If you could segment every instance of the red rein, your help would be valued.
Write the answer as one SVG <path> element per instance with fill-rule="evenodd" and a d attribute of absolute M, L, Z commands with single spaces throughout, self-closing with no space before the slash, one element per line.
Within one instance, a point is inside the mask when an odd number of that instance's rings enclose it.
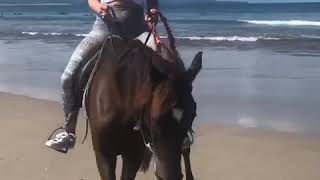
<path fill-rule="evenodd" d="M 156 11 L 151 11 L 149 15 L 147 15 L 146 20 L 147 24 L 150 31 L 154 36 L 155 40 L 157 46 L 161 45 L 160 35 L 159 34 L 156 27 L 157 23 L 157 18 L 160 17 L 160 19 L 163 23 L 167 33 L 170 45 L 170 49 L 175 53 L 177 53 L 176 47 L 175 44 L 175 40 L 170 27 L 165 16 L 158 10 L 154 10 Z"/>

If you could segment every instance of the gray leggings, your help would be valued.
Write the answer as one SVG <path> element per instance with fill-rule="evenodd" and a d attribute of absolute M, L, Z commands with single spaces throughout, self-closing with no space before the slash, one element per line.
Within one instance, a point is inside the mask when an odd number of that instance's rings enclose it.
<path fill-rule="evenodd" d="M 147 29 L 146 23 L 144 21 L 144 15 L 143 10 L 140 6 L 133 3 L 127 3 L 124 5 L 114 4 L 110 4 L 109 12 L 110 10 L 109 16 L 106 17 L 109 27 L 108 29 L 107 23 L 97 16 L 92 29 L 88 36 L 87 36 L 82 40 L 73 53 L 69 61 L 61 78 L 62 90 L 62 96 L 64 111 L 67 114 L 73 111 L 78 110 L 79 106 L 77 103 L 76 94 L 74 91 L 77 77 L 79 73 L 83 67 L 95 54 L 101 47 L 104 40 L 111 34 L 119 35 L 123 37 L 130 38 L 136 38 L 144 42 L 148 34 Z M 154 40 L 154 38 L 150 38 L 147 44 L 150 47 L 155 50 L 156 46 Z"/>

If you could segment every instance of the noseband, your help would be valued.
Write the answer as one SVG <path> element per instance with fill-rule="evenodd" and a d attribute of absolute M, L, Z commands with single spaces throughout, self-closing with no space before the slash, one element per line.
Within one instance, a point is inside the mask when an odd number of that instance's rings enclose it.
<path fill-rule="evenodd" d="M 147 121 L 150 120 L 149 112 L 146 110 L 144 110 L 138 117 L 136 125 L 133 128 L 133 130 L 140 133 L 144 144 L 147 149 L 152 153 L 154 154 L 154 148 L 153 146 L 152 139 L 148 130 L 143 125 L 143 121 Z M 191 127 L 187 130 L 187 133 L 183 141 L 181 148 L 182 151 L 191 147 L 191 146 L 194 142 L 194 132 Z"/>

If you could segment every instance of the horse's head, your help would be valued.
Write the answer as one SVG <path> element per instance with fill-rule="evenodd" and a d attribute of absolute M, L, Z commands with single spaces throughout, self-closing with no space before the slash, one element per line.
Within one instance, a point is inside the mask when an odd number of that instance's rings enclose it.
<path fill-rule="evenodd" d="M 152 144 L 152 149 L 155 155 L 156 170 L 156 174 L 160 179 L 169 180 L 177 180 L 182 178 L 180 161 L 181 159 L 181 150 L 184 138 L 185 138 L 189 129 L 191 129 L 192 122 L 196 115 L 196 103 L 192 95 L 192 84 L 202 67 L 202 52 L 199 52 L 193 60 L 189 68 L 180 73 L 176 78 L 167 78 L 160 80 L 160 82 L 155 85 L 153 93 L 150 113 L 151 119 L 149 126 L 150 126 L 150 136 Z"/>

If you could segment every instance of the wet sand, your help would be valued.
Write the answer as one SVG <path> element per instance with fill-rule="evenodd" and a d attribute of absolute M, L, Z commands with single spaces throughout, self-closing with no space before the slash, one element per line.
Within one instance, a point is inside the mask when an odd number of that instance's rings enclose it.
<path fill-rule="evenodd" d="M 225 126 L 201 123 L 195 126 L 196 133 L 195 143 L 192 150 L 192 163 L 196 179 L 201 180 L 300 180 L 320 180 L 320 146 L 319 135 L 307 135 L 291 133 L 284 133 L 266 130 Z M 84 134 L 84 120 L 80 117 L 78 129 L 78 141 L 75 149 L 67 154 L 58 153 L 45 147 L 44 142 L 51 131 L 62 124 L 62 111 L 59 103 L 35 99 L 27 97 L 0 93 L 0 179 L 7 180 L 51 180 L 55 179 L 66 180 L 86 180 L 99 179 L 90 138 L 84 144 L 80 144 Z M 147 174 L 139 174 L 137 179 L 147 180 L 155 179 L 152 167 Z M 120 163 L 116 169 L 120 170 Z"/>

